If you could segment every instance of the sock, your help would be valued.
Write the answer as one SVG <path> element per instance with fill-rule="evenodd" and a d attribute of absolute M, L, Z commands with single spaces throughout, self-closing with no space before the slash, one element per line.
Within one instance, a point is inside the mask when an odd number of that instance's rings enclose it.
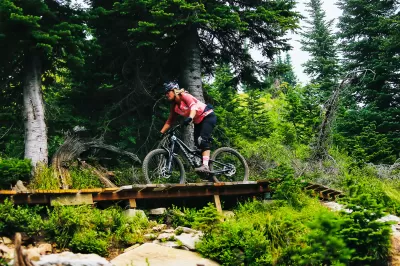
<path fill-rule="evenodd" d="M 204 165 L 208 166 L 209 160 L 210 157 L 208 156 L 203 156 L 203 165 Z"/>

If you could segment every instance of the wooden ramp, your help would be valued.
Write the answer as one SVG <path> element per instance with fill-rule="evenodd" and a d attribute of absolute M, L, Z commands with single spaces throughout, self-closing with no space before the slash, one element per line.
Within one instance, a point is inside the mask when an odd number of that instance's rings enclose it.
<path fill-rule="evenodd" d="M 136 200 L 149 199 L 191 198 L 194 197 L 214 197 L 215 204 L 218 208 L 220 196 L 261 196 L 266 193 L 272 193 L 271 184 L 276 183 L 276 180 L 260 180 L 258 181 L 232 182 L 220 183 L 199 183 L 177 184 L 137 184 L 119 187 L 120 188 L 107 188 L 55 190 L 30 190 L 26 192 L 18 192 L 11 190 L 0 190 L 0 202 L 2 202 L 7 198 L 11 199 L 15 204 L 37 204 L 54 205 L 58 203 L 64 205 L 94 204 L 94 202 L 127 200 L 132 208 L 136 208 Z M 334 190 L 321 185 L 315 184 L 307 183 L 305 189 L 312 191 L 312 194 L 326 200 L 333 200 L 342 194 L 340 191 Z"/>

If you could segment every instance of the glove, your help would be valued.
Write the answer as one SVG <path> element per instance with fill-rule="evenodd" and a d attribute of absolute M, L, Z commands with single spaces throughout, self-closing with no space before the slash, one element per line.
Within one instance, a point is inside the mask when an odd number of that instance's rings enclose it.
<path fill-rule="evenodd" d="M 188 117 L 184 119 L 183 124 L 183 125 L 187 126 L 192 122 L 193 118 L 189 117 Z"/>
<path fill-rule="evenodd" d="M 160 131 L 158 138 L 160 140 L 161 140 L 165 137 L 165 133 L 161 133 Z"/>

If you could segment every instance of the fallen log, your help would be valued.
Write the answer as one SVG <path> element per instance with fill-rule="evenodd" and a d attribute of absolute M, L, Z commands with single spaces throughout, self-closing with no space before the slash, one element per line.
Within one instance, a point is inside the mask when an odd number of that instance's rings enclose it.
<path fill-rule="evenodd" d="M 81 154 L 91 149 L 101 149 L 105 150 L 128 157 L 134 162 L 142 163 L 136 154 L 122 150 L 112 145 L 105 144 L 102 139 L 83 140 L 78 137 L 74 135 L 67 135 L 64 142 L 58 149 L 55 153 L 52 159 L 52 163 L 51 163 L 54 168 L 55 173 L 55 177 L 59 179 L 60 185 L 62 189 L 68 189 L 70 185 L 68 180 L 71 180 L 68 168 L 71 163 L 75 161 L 79 158 Z M 100 179 L 109 185 L 113 184 L 108 179 L 108 181 Z"/>

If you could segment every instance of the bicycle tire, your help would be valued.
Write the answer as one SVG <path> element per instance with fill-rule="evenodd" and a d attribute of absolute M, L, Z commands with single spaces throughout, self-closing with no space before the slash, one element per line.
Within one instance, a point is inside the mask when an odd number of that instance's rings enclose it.
<path fill-rule="evenodd" d="M 215 175 L 216 181 L 228 182 L 247 181 L 249 177 L 249 168 L 247 163 L 244 157 L 236 150 L 229 147 L 221 147 L 214 151 L 210 159 L 210 171 L 216 171 L 221 170 L 219 167 L 217 162 L 228 163 L 234 164 L 236 172 L 230 176 L 227 174 Z M 234 156 L 230 158 L 226 155 Z M 236 159 L 236 161 L 233 160 Z"/>
<path fill-rule="evenodd" d="M 169 153 L 163 149 L 155 149 L 148 153 L 143 161 L 143 165 L 142 168 L 145 180 L 147 184 L 162 183 L 176 183 L 185 184 L 185 171 L 184 166 L 182 162 L 178 157 L 174 156 L 173 159 L 173 176 L 171 179 L 166 177 L 162 175 L 163 168 L 159 169 L 154 169 L 153 162 L 156 162 L 157 168 L 165 167 L 165 162 L 167 161 Z M 160 160 L 166 160 L 163 162 Z M 165 182 L 169 180 L 171 182 Z M 160 165 L 164 164 L 164 166 Z"/>

